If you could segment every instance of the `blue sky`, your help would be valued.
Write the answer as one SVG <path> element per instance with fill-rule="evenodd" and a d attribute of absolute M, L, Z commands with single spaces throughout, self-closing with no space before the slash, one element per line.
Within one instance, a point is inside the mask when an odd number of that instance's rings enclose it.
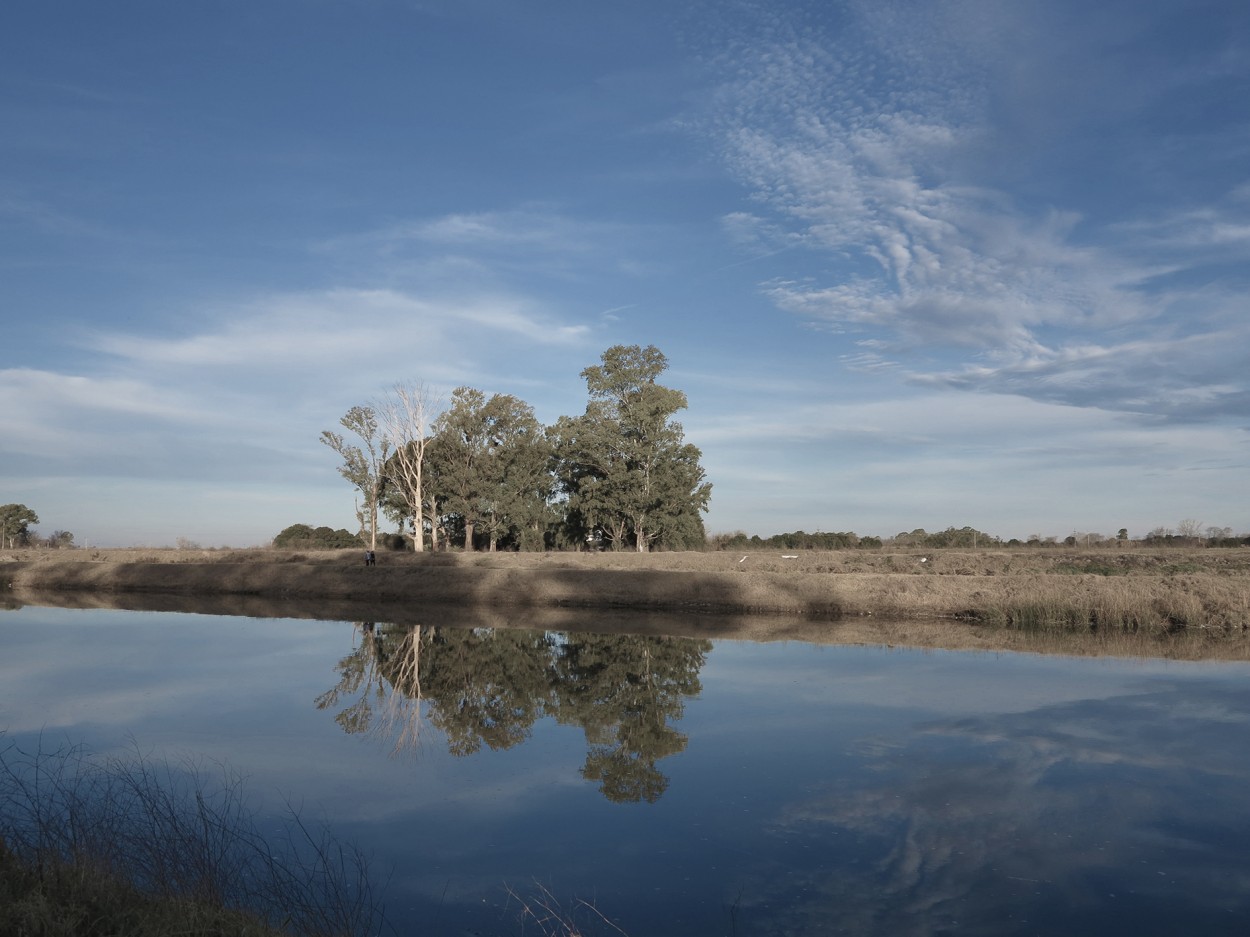
<path fill-rule="evenodd" d="M 670 359 L 666 382 L 689 395 L 682 422 L 714 485 L 708 531 L 852 530 L 865 535 L 969 525 L 1006 537 L 1175 527 L 1184 519 L 1247 532 L 1250 398 L 1250 5 L 1172 0 L 994 2 L 535 2 L 411 0 L 17 0 L 0 14 L 0 499 L 34 507 L 43 533 L 66 528 L 87 545 L 258 545 L 292 522 L 354 527 L 352 495 L 318 436 L 351 407 L 418 380 L 445 397 L 459 384 L 521 396 L 547 424 L 586 405 L 581 372 L 612 344 L 656 344 Z"/>

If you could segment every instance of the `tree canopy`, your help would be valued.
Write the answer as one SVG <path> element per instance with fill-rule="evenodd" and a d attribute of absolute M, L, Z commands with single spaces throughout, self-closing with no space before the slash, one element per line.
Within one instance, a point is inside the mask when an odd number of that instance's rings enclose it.
<path fill-rule="evenodd" d="M 473 549 L 475 533 L 482 532 L 491 551 L 504 539 L 525 548 L 541 548 L 553 482 L 549 472 L 550 448 L 545 431 L 528 404 L 510 395 L 496 394 L 488 398 L 481 391 L 462 386 L 453 393 L 451 405 L 437 421 L 429 449 L 431 483 L 439 502 L 439 514 L 459 528 L 466 549 Z"/>

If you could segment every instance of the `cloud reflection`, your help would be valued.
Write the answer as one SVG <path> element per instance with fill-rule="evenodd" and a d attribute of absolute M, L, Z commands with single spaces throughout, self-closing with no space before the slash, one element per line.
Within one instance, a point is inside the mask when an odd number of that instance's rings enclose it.
<path fill-rule="evenodd" d="M 906 738 L 873 738 L 862 743 L 860 771 L 836 780 L 817 796 L 783 809 L 773 834 L 785 842 L 825 851 L 825 861 L 796 868 L 776 861 L 757 870 L 760 880 L 785 884 L 744 891 L 742 908 L 747 925 L 781 933 L 806 933 L 835 922 L 847 932 L 926 935 L 950 932 L 1011 933 L 1062 928 L 1065 933 L 1098 933 L 1092 922 L 1115 907 L 1127 921 L 1163 912 L 1170 929 L 1187 920 L 1197 933 L 1250 915 L 1249 874 L 1236 831 L 1250 825 L 1250 809 L 1240 794 L 1250 777 L 1250 754 L 1221 742 L 1230 724 L 1250 729 L 1250 703 L 1244 693 L 1227 687 L 1195 688 L 1161 680 L 1147 692 L 1043 707 L 1026 712 L 974 716 L 928 724 Z M 849 853 L 830 844 L 854 842 Z"/>

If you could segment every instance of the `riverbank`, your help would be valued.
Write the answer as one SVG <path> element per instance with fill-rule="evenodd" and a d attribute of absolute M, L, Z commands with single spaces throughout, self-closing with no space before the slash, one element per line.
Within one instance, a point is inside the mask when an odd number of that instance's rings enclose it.
<path fill-rule="evenodd" d="M 1191 643 L 1237 645 L 1250 641 L 1250 550 L 1103 550 L 940 551 L 934 552 L 675 553 L 379 554 L 377 566 L 365 567 L 359 551 L 291 552 L 275 550 L 101 550 L 0 552 L 0 583 L 10 603 L 185 607 L 192 598 L 201 610 L 228 613 L 428 623 L 431 616 L 509 617 L 586 620 L 610 619 L 614 610 L 667 614 L 685 630 L 732 635 L 748 617 L 751 638 L 805 639 L 798 632 L 830 633 L 829 623 L 879 619 L 919 632 L 907 623 L 954 623 L 961 632 L 983 625 L 1015 632 L 1184 637 Z"/>

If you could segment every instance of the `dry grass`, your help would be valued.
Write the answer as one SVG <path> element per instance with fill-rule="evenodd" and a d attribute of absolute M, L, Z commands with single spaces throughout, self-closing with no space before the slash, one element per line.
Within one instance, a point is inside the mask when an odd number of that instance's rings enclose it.
<path fill-rule="evenodd" d="M 593 903 L 578 899 L 568 903 L 561 902 L 546 886 L 536 881 L 529 894 L 522 894 L 509 886 L 507 890 L 509 896 L 519 909 L 518 917 L 523 933 L 528 929 L 536 931 L 542 937 L 591 937 L 598 934 L 629 936 L 619 926 L 607 918 Z"/>
<path fill-rule="evenodd" d="M 499 553 L 381 554 L 376 568 L 365 568 L 359 551 L 292 552 L 273 550 L 140 550 L 14 551 L 0 554 L 0 583 L 9 581 L 11 601 L 89 603 L 89 596 L 145 596 L 148 604 L 193 597 L 200 603 L 270 603 L 276 614 L 303 614 L 303 606 L 319 608 L 321 617 L 398 621 L 438 604 L 492 615 L 511 608 L 529 615 L 593 609 L 601 616 L 616 609 L 717 617 L 723 634 L 746 616 L 773 616 L 777 636 L 792 636 L 792 619 L 837 623 L 860 618 L 962 622 L 1025 633 L 1144 635 L 1162 639 L 1186 633 L 1194 643 L 1236 647 L 1250 639 L 1250 549 L 1155 550 L 1094 548 L 961 551 L 830 551 L 735 553 Z"/>
<path fill-rule="evenodd" d="M 125 758 L 95 759 L 76 747 L 25 751 L 0 735 L 0 933 L 76 937 L 107 937 L 118 934 L 158 937 L 226 935 L 342 937 L 374 935 L 381 922 L 366 865 L 359 852 L 305 826 L 293 810 L 277 835 L 261 836 L 257 818 L 243 802 L 241 777 L 227 770 L 207 773 L 197 765 L 150 759 L 135 752 Z"/>

